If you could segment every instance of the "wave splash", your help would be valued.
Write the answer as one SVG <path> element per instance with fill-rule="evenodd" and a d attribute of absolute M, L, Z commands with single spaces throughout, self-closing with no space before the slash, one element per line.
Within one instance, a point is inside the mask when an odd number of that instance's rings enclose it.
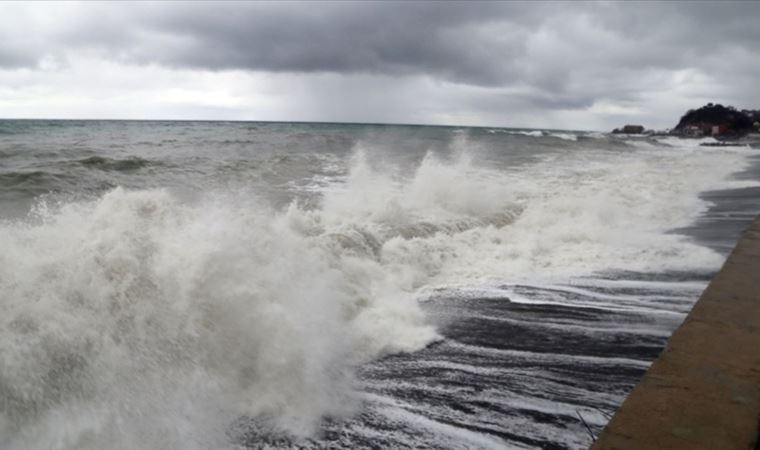
<path fill-rule="evenodd" d="M 454 170 L 431 160 L 403 190 L 411 195 L 370 206 L 396 183 L 370 172 L 365 162 L 357 161 L 345 191 L 327 197 L 322 208 L 308 210 L 294 203 L 284 211 L 275 211 L 255 197 L 217 193 L 196 206 L 182 203 L 166 190 L 128 191 L 118 187 L 98 199 L 55 205 L 39 204 L 28 221 L 1 224 L 0 288 L 3 313 L 0 337 L 0 437 L 0 446 L 7 448 L 177 448 L 222 446 L 230 423 L 240 416 L 263 418 L 270 428 L 298 435 L 312 434 L 323 416 L 353 413 L 352 368 L 381 354 L 418 350 L 439 337 L 420 311 L 413 289 L 425 280 L 412 280 L 402 264 L 385 261 L 381 250 L 389 240 L 458 232 L 482 225 L 490 219 L 464 218 L 482 206 L 426 187 L 431 171 Z M 492 208 L 494 224 L 509 221 Z M 426 211 L 410 211 L 426 202 Z"/>
<path fill-rule="evenodd" d="M 481 283 L 487 280 L 540 277 L 542 273 L 576 275 L 614 268 L 714 267 L 720 256 L 663 231 L 691 221 L 705 206 L 694 194 L 717 185 L 744 164 L 741 154 L 716 156 L 696 149 L 687 164 L 677 153 L 641 153 L 634 157 L 600 154 L 582 158 L 570 155 L 516 171 L 479 168 L 464 154 L 449 162 L 428 154 L 410 178 L 373 168 L 361 151 L 355 156 L 347 179 L 326 189 L 318 207 L 308 208 L 295 203 L 278 212 L 253 195 L 214 193 L 198 204 L 183 203 L 166 190 L 113 190 L 98 199 L 55 205 L 40 203 L 28 221 L 0 224 L 0 436 L 2 448 L 221 448 L 229 445 L 229 425 L 241 416 L 254 417 L 269 428 L 302 437 L 314 433 L 323 417 L 352 415 L 358 402 L 353 390 L 353 367 L 386 353 L 415 351 L 439 338 L 416 303 L 421 291 L 432 286 Z"/>

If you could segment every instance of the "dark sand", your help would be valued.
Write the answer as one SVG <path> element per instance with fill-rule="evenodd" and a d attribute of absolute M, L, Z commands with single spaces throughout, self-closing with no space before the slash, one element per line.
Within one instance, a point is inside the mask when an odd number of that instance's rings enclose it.
<path fill-rule="evenodd" d="M 683 323 L 672 335 L 665 349 L 622 405 L 591 449 L 753 449 L 757 447 L 760 421 L 760 217 L 745 232 L 720 271 L 711 282 Z"/>

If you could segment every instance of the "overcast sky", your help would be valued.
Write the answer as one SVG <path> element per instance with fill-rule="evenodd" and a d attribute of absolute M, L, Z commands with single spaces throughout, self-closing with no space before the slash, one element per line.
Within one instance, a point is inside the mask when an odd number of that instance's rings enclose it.
<path fill-rule="evenodd" d="M 31 3 L 0 3 L 0 118 L 89 118 L 283 120 L 444 124 L 606 130 L 629 122 L 657 128 L 672 127 L 685 110 L 712 101 L 744 108 L 760 108 L 760 2 L 726 3 L 575 3 L 402 3 L 398 2 L 274 3 Z"/>

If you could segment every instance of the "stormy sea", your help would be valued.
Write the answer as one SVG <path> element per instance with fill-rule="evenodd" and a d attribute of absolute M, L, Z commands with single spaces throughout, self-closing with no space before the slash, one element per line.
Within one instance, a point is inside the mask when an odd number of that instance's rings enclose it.
<path fill-rule="evenodd" d="M 0 120 L 0 449 L 104 449 L 391 448 L 469 449 L 586 448 L 657 355 L 760 207 L 760 151 L 750 145 L 699 146 L 710 139 L 615 135 L 593 132 L 519 129 L 300 123 Z"/>

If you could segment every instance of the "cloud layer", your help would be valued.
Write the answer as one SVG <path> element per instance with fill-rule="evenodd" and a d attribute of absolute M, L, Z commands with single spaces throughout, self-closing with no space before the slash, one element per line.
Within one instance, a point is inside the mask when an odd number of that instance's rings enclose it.
<path fill-rule="evenodd" d="M 467 124 L 606 128 L 632 119 L 653 126 L 669 126 L 684 109 L 712 100 L 742 107 L 760 107 L 760 63 L 760 2 L 721 3 L 518 3 L 384 2 L 330 3 L 167 3 L 3 4 L 0 19 L 0 108 L 22 114 L 31 102 L 38 108 L 57 103 L 65 114 L 66 95 L 76 97 L 82 113 L 128 116 L 141 113 L 97 101 L 130 91 L 166 98 L 169 89 L 176 89 L 163 104 L 144 102 L 143 116 L 296 120 L 331 120 L 436 123 L 456 121 Z M 123 87 L 102 78 L 108 72 L 132 74 Z M 163 84 L 162 79 L 175 79 L 182 89 Z"/>

